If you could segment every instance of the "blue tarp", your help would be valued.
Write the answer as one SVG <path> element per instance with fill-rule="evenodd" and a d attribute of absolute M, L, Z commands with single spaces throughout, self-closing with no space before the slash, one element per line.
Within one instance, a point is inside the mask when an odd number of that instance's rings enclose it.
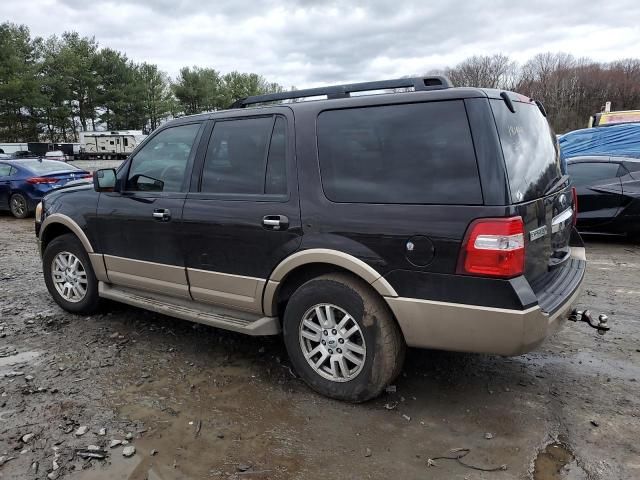
<path fill-rule="evenodd" d="M 631 124 L 622 124 L 583 129 L 570 132 L 558 138 L 562 160 L 579 156 L 601 155 L 618 156 L 627 156 L 640 158 L 640 122 Z"/>

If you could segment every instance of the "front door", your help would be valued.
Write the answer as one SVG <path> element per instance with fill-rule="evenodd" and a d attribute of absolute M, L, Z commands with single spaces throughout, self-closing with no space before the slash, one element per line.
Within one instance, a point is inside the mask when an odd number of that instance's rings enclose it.
<path fill-rule="evenodd" d="M 295 168 L 293 117 L 287 108 L 262 109 L 261 115 L 242 114 L 216 120 L 209 138 L 206 153 L 196 167 L 199 175 L 195 175 L 184 208 L 181 231 L 184 239 L 187 273 L 192 297 L 196 300 L 256 313 L 262 313 L 262 293 L 267 278 L 278 263 L 297 249 L 301 239 L 301 224 Z"/>
<path fill-rule="evenodd" d="M 161 129 L 132 157 L 118 173 L 118 192 L 100 194 L 97 212 L 97 226 L 100 251 L 103 255 L 110 283 L 189 299 L 182 247 L 179 238 L 180 222 L 192 165 L 202 126 L 201 121 Z"/>

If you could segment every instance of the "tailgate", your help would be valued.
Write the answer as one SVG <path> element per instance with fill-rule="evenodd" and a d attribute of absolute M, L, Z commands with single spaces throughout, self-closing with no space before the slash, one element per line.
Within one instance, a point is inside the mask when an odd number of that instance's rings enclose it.
<path fill-rule="evenodd" d="M 523 219 L 525 230 L 525 276 L 532 283 L 545 274 L 563 265 L 570 257 L 570 240 L 574 213 L 573 196 L 569 186 L 550 195 L 521 204 L 516 207 L 518 213 Z"/>

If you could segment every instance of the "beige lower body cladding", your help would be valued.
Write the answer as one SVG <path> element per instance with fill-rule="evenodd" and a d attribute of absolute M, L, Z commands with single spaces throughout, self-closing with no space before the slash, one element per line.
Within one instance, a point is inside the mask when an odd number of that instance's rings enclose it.
<path fill-rule="evenodd" d="M 415 347 L 481 353 L 489 353 L 503 355 L 518 355 L 532 350 L 542 343 L 546 337 L 558 330 L 563 324 L 580 292 L 579 288 L 558 310 L 551 315 L 546 314 L 537 306 L 522 311 L 433 301 L 399 297 L 386 299 L 400 326 L 408 346 Z"/>

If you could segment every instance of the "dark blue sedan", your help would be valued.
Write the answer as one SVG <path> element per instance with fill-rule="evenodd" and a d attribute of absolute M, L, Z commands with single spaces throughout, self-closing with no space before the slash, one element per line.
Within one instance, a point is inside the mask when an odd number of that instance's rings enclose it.
<path fill-rule="evenodd" d="M 69 182 L 83 179 L 88 181 L 92 176 L 90 172 L 78 168 L 59 161 L 31 159 L 19 160 L 0 160 L 0 210 L 8 210 L 17 218 L 24 218 L 33 213 L 37 204 L 45 194 L 53 190 L 60 188 Z"/>

